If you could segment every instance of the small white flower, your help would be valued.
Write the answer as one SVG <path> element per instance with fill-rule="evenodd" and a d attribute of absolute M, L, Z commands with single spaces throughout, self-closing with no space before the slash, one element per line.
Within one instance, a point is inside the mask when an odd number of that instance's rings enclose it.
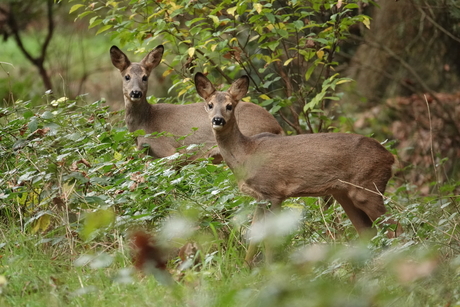
<path fill-rule="evenodd" d="M 62 97 L 56 100 L 53 100 L 50 102 L 51 106 L 57 107 L 59 104 L 67 101 L 67 97 L 63 96 L 65 97 Z"/>

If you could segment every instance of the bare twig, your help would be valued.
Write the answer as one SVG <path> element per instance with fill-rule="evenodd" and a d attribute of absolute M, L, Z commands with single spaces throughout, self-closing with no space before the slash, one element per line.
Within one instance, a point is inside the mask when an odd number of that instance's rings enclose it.
<path fill-rule="evenodd" d="M 438 172 L 434 155 L 433 144 L 432 122 L 431 117 L 431 113 L 427 98 L 426 99 L 426 95 L 424 95 L 425 100 L 427 108 L 428 114 L 429 125 L 430 145 L 430 152 L 433 165 L 435 174 L 436 186 L 437 190 L 438 188 L 438 193 L 440 193 L 439 187 L 439 183 Z"/>
<path fill-rule="evenodd" d="M 456 37 L 450 32 L 439 24 L 432 18 L 427 14 L 424 12 L 420 6 L 416 5 L 416 7 L 419 11 L 428 21 L 432 23 L 432 25 L 438 29 L 449 37 L 457 42 L 460 42 L 460 38 Z"/>

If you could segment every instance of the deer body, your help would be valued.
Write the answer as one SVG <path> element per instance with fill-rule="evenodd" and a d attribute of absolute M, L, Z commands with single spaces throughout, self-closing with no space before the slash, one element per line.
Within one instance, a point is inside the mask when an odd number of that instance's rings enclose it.
<path fill-rule="evenodd" d="M 185 147 L 192 144 L 204 144 L 197 155 L 191 158 L 206 157 L 214 157 L 215 164 L 221 161 L 218 148 L 214 148 L 216 143 L 213 133 L 208 121 L 204 103 L 198 103 L 183 105 L 176 105 L 163 103 L 155 104 L 149 104 L 146 99 L 148 87 L 148 78 L 151 72 L 160 62 L 163 54 L 164 48 L 160 45 L 145 56 L 140 63 L 131 63 L 127 56 L 114 45 L 110 50 L 112 64 L 119 69 L 124 80 L 123 85 L 123 92 L 125 103 L 125 121 L 130 132 L 143 129 L 146 134 L 166 132 L 162 137 L 137 137 L 137 146 L 140 150 L 146 143 L 149 148 L 148 154 L 156 158 L 160 158 L 172 155 L 177 152 L 179 147 Z M 254 104 L 241 102 L 241 111 L 236 113 L 236 117 L 241 123 L 241 130 L 248 135 L 252 135 L 267 132 L 278 134 L 283 133 L 281 127 L 272 115 L 262 108 Z"/>
<path fill-rule="evenodd" d="M 222 157 L 234 173 L 241 191 L 261 201 L 265 200 L 271 202 L 273 211 L 278 211 L 283 201 L 289 197 L 322 196 L 332 195 L 341 205 L 359 233 L 363 233 L 372 227 L 374 221 L 386 213 L 381 193 L 385 191 L 386 185 L 392 174 L 391 168 L 395 157 L 374 139 L 354 134 L 334 133 L 307 134 L 292 136 L 278 136 L 267 134 L 247 136 L 241 131 L 234 115 L 239 106 L 238 100 L 247 93 L 249 82 L 246 76 L 235 81 L 227 92 L 218 92 L 204 75 L 199 73 L 194 77 L 198 94 L 206 100 L 207 110 Z M 246 260 L 251 263 L 255 247 L 250 245 Z M 263 210 L 257 210 L 256 215 L 263 214 Z M 262 218 L 255 215 L 253 221 Z M 395 223 L 391 219 L 387 223 Z"/>

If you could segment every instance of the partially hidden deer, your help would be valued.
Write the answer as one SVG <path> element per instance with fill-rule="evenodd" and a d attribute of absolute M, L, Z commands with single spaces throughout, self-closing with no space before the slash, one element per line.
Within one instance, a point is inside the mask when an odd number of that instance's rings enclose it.
<path fill-rule="evenodd" d="M 235 115 L 240 106 L 239 100 L 247 94 L 250 78 L 244 76 L 234 81 L 227 91 L 217 91 L 211 82 L 202 73 L 196 73 L 195 78 L 195 85 L 198 93 L 205 101 L 210 122 L 222 157 L 234 174 L 241 191 L 260 201 L 267 201 L 271 203 L 270 212 L 278 212 L 283 201 L 290 197 L 325 196 L 332 195 L 342 207 L 356 229 L 362 235 L 369 231 L 375 221 L 385 215 L 386 211 L 383 201 L 382 195 L 392 174 L 393 155 L 374 139 L 355 134 L 341 133 L 321 133 L 290 136 L 279 136 L 265 133 L 248 137 L 240 128 L 240 123 L 236 121 Z M 256 245 L 250 241 L 245 260 L 250 265 L 256 252 Z M 254 214 L 253 223 L 263 218 L 267 209 L 259 206 Z M 382 220 L 388 224 L 397 224 L 397 233 L 401 232 L 400 226 L 393 220 L 387 217 Z M 395 235 L 391 232 L 390 237 Z"/>
<path fill-rule="evenodd" d="M 151 51 L 138 63 L 131 62 L 125 54 L 116 46 L 110 47 L 110 55 L 112 63 L 121 73 L 123 80 L 123 92 L 125 104 L 125 121 L 130 132 L 141 130 L 148 134 L 165 132 L 164 136 L 150 137 L 138 136 L 137 141 L 137 146 L 139 150 L 146 144 L 148 148 L 148 154 L 156 158 L 161 158 L 173 155 L 181 148 L 194 144 L 203 144 L 196 155 L 189 157 L 189 161 L 202 157 L 214 157 L 214 163 L 219 163 L 222 159 L 216 146 L 216 142 L 202 102 L 183 105 L 176 105 L 164 103 L 150 104 L 147 101 L 148 80 L 152 71 L 161 61 L 165 47 L 161 45 Z M 242 102 L 238 111 L 235 115 L 242 132 L 247 135 L 253 135 L 265 132 L 277 134 L 282 134 L 283 130 L 274 117 L 262 107 L 249 103 Z"/>

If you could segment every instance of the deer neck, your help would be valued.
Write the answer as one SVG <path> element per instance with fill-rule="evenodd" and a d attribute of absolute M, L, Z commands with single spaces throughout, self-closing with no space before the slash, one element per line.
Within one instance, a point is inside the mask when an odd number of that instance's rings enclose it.
<path fill-rule="evenodd" d="M 145 123 L 150 121 L 152 113 L 151 106 L 146 100 L 147 99 L 143 98 L 138 101 L 131 101 L 129 98 L 125 97 L 125 121 L 127 125 L 129 131 L 132 132 L 140 129 L 144 129 Z"/>
<path fill-rule="evenodd" d="M 237 124 L 234 115 L 227 123 L 226 127 L 219 131 L 214 130 L 216 141 L 219 147 L 220 152 L 224 160 L 230 168 L 234 171 L 238 169 L 246 160 L 248 155 L 251 151 L 252 147 L 250 138 L 242 134 Z"/>

